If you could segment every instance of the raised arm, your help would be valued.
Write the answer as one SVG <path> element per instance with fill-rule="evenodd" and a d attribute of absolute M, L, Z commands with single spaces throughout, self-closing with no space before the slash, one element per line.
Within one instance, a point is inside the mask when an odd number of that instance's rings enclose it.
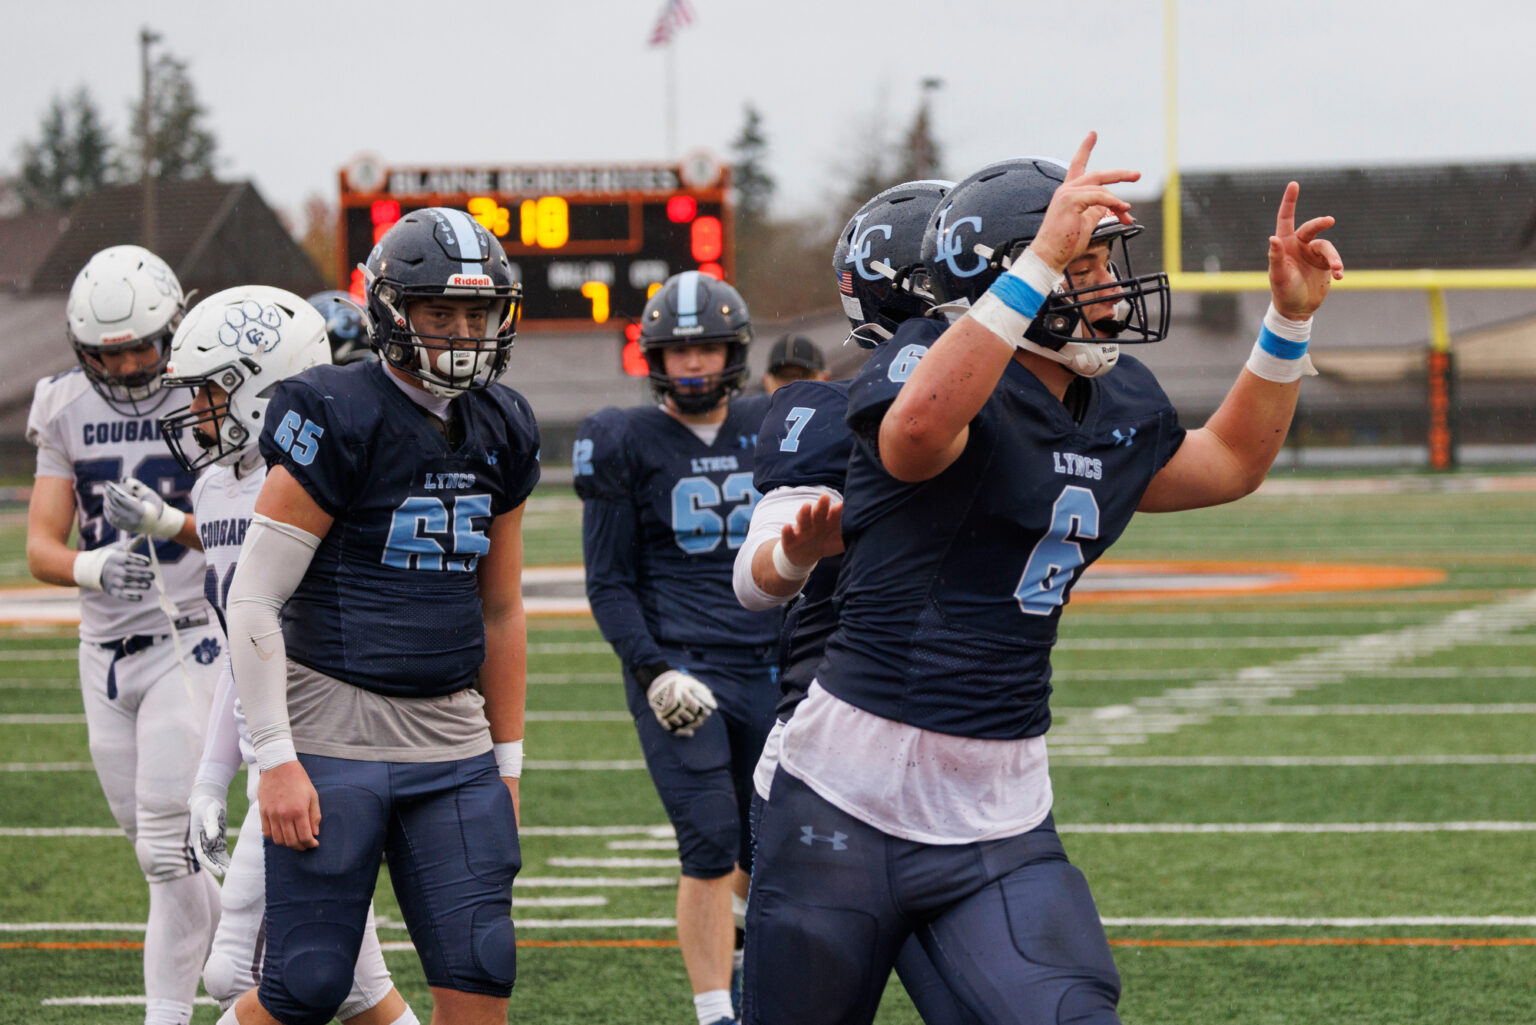
<path fill-rule="evenodd" d="M 1327 297 L 1332 281 L 1343 278 L 1343 261 L 1332 243 L 1318 235 L 1335 223 L 1331 216 L 1313 218 L 1297 228 L 1294 223 L 1299 186 L 1293 181 L 1286 187 L 1277 215 L 1275 234 L 1269 239 L 1268 269 L 1272 300 L 1252 355 L 1220 407 L 1203 428 L 1189 432 L 1177 453 L 1153 479 L 1139 506 L 1140 511 L 1163 512 L 1222 504 L 1251 493 L 1263 481 L 1283 445 L 1296 406 L 1300 377 L 1312 371 L 1306 353 L 1313 315 Z"/>

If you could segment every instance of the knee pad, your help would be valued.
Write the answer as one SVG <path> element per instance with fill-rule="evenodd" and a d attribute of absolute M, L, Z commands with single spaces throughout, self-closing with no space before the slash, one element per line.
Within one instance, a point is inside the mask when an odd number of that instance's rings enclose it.
<path fill-rule="evenodd" d="M 189 876 L 199 869 L 185 836 L 173 838 L 142 831 L 134 838 L 134 848 L 137 861 L 146 880 L 152 882 L 165 882 Z"/>
<path fill-rule="evenodd" d="M 222 1010 L 226 1010 L 247 990 L 256 985 L 258 980 L 249 965 L 239 965 L 224 952 L 214 951 L 209 957 L 203 969 L 202 980 L 208 995 L 216 1001 Z"/>
<path fill-rule="evenodd" d="M 472 951 L 476 965 L 496 984 L 511 988 L 516 982 L 516 953 L 514 924 L 503 909 L 484 908 L 476 912 L 471 932 Z"/>
<path fill-rule="evenodd" d="M 1116 1010 L 1119 992 L 1118 976 L 1110 986 L 1105 980 L 1096 980 L 1075 985 L 1065 992 L 1057 1007 L 1057 1025 L 1122 1025 Z"/>
<path fill-rule="evenodd" d="M 263 978 L 259 996 L 262 1003 L 273 1016 L 292 1025 L 324 1025 L 332 1019 L 352 988 L 355 964 L 356 935 L 347 927 L 329 923 L 310 923 L 302 928 L 302 936 L 288 935 L 279 971 Z"/>
<path fill-rule="evenodd" d="M 733 795 L 711 792 L 698 795 L 688 806 L 685 822 L 679 824 L 679 851 L 684 875 L 696 878 L 716 878 L 730 872 L 745 855 L 741 849 L 741 836 L 737 805 Z"/>

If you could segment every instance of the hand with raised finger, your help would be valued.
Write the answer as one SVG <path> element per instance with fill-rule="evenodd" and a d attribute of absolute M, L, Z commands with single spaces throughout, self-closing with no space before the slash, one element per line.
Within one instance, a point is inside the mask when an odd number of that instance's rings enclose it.
<path fill-rule="evenodd" d="M 140 602 L 152 585 L 154 578 L 148 557 L 142 554 L 115 547 L 104 547 L 80 552 L 76 555 L 73 565 L 73 575 L 77 585 L 83 589 L 103 592 L 117 599 L 130 602 Z"/>
<path fill-rule="evenodd" d="M 108 482 L 104 487 L 104 515 L 113 526 L 126 533 L 150 535 L 163 538 L 175 538 L 183 528 L 187 514 L 168 504 L 156 490 L 134 478 L 128 478 L 120 482 Z"/>
<path fill-rule="evenodd" d="M 211 782 L 199 781 L 193 785 L 189 800 L 192 835 L 194 839 L 193 852 L 199 862 L 216 877 L 222 877 L 230 863 L 227 841 L 227 789 Z"/>
<path fill-rule="evenodd" d="M 1296 228 L 1294 222 L 1300 185 L 1293 181 L 1287 185 L 1278 210 L 1275 234 L 1269 239 L 1268 270 L 1273 305 L 1280 315 L 1293 320 L 1304 320 L 1311 317 L 1326 298 L 1333 280 L 1342 279 L 1344 267 L 1339 253 L 1330 241 L 1318 236 L 1336 223 L 1332 216 L 1315 217 Z"/>
<path fill-rule="evenodd" d="M 1066 178 L 1053 194 L 1040 228 L 1029 247 L 1047 266 L 1058 273 L 1087 249 L 1095 229 L 1104 217 L 1113 216 L 1127 224 L 1132 223 L 1130 204 L 1116 196 L 1107 186 L 1117 183 L 1139 181 L 1140 172 L 1122 169 L 1087 171 L 1087 163 L 1097 139 L 1096 132 L 1090 132 L 1079 147 L 1068 168 Z"/>

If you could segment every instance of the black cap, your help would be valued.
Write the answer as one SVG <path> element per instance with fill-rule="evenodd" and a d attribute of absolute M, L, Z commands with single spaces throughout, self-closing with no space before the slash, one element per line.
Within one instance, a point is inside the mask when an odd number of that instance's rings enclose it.
<path fill-rule="evenodd" d="M 768 371 L 772 373 L 783 367 L 797 367 L 814 372 L 825 369 L 825 361 L 822 353 L 815 343 L 803 336 L 793 335 L 784 335 L 775 341 L 770 350 L 767 362 Z"/>

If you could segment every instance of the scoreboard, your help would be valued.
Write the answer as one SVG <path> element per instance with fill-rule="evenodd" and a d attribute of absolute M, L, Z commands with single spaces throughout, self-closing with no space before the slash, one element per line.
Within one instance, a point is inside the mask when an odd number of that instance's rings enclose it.
<path fill-rule="evenodd" d="M 358 158 L 340 172 L 340 232 L 338 286 L 362 301 L 363 283 L 357 265 L 365 261 L 377 240 L 407 212 L 430 206 L 461 208 L 499 238 L 524 293 L 519 330 L 586 330 L 638 320 L 649 294 L 670 275 L 692 269 L 731 281 L 734 268 L 732 211 L 728 199 L 729 169 L 702 152 L 678 164 L 440 167 L 390 167 L 372 158 Z"/>

